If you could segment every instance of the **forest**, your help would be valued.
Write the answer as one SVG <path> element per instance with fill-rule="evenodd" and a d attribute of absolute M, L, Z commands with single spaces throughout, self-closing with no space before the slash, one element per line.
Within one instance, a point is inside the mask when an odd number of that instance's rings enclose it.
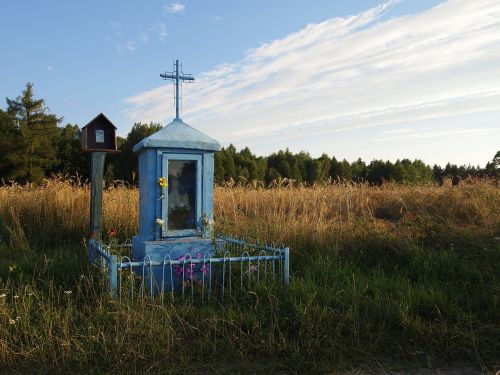
<path fill-rule="evenodd" d="M 499 150 L 485 166 L 457 165 L 450 162 L 443 167 L 438 165 L 431 166 L 420 160 L 401 159 L 394 162 L 374 159 L 368 163 L 360 159 L 353 162 L 338 159 L 324 154 L 317 158 L 312 157 L 307 151 L 293 153 L 287 149 L 278 151 L 267 156 L 255 156 L 247 146 L 239 151 L 232 144 L 221 149 L 215 156 L 215 181 L 219 186 L 226 183 L 244 185 L 259 183 L 268 186 L 273 183 L 285 180 L 293 183 L 309 185 L 331 181 L 346 182 L 367 182 L 374 185 L 379 185 L 385 182 L 408 183 L 442 183 L 445 178 L 466 179 L 489 176 L 497 177 L 500 164 L 500 152 Z M 6 98 L 6 108 L 0 110 L 0 183 L 39 183 L 45 178 L 57 175 L 77 176 L 83 181 L 88 180 L 89 168 L 89 154 L 82 152 L 80 146 L 81 126 L 86 124 L 63 124 L 63 118 L 49 112 L 43 99 L 35 99 L 33 83 L 27 83 L 20 96 L 14 99 Z M 108 184 L 118 180 L 134 185 L 137 181 L 137 158 L 132 149 L 135 144 L 145 137 L 159 130 L 163 125 L 156 123 L 149 123 L 136 122 L 125 138 L 117 136 L 117 143 L 120 153 L 108 155 L 105 168 L 105 179 Z"/>

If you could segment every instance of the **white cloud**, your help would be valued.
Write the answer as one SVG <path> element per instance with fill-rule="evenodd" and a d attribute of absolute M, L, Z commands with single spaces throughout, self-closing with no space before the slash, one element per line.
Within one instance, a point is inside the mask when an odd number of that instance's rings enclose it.
<path fill-rule="evenodd" d="M 185 8 L 185 7 L 183 4 L 179 3 L 171 3 L 163 6 L 163 11 L 166 13 L 180 13 L 184 12 Z"/>
<path fill-rule="evenodd" d="M 149 42 L 149 37 L 147 33 L 143 32 L 141 32 L 138 37 L 138 40 L 143 43 L 145 43 Z"/>
<path fill-rule="evenodd" d="M 498 133 L 500 130 L 500 126 L 495 128 L 486 128 L 464 129 L 460 129 L 438 130 L 436 131 L 432 130 L 428 130 L 416 132 L 411 132 L 407 134 L 400 134 L 388 137 L 377 139 L 378 142 L 393 141 L 413 140 L 418 139 L 432 139 L 436 138 L 447 139 L 457 137 L 468 137 L 476 135 L 480 135 L 480 136 Z"/>
<path fill-rule="evenodd" d="M 47 70 L 50 71 L 54 70 L 54 67 L 50 65 L 48 67 L 47 65 Z"/>
<path fill-rule="evenodd" d="M 118 51 L 121 52 L 135 52 L 135 48 L 136 42 L 128 40 L 126 40 L 128 41 L 115 43 L 115 45 Z"/>
<path fill-rule="evenodd" d="M 105 41 L 113 44 L 117 51 L 121 53 L 129 52 L 135 52 L 137 42 L 131 40 L 127 40 L 122 31 L 121 26 L 118 22 L 113 21 L 108 23 L 112 31 L 110 36 L 106 36 Z"/>
<path fill-rule="evenodd" d="M 153 32 L 158 36 L 158 40 L 163 41 L 164 41 L 168 34 L 166 24 L 159 22 L 161 23 L 157 23 L 152 29 Z"/>
<path fill-rule="evenodd" d="M 244 59 L 232 64 L 224 64 L 197 76 L 196 85 L 190 85 L 185 97 L 183 117 L 190 123 L 226 144 L 231 142 L 240 147 L 248 145 L 257 153 L 265 153 L 292 145 L 291 150 L 322 150 L 331 154 L 344 147 L 346 141 L 351 143 L 352 153 L 344 156 L 354 158 L 362 153 L 375 158 L 382 142 L 393 142 L 384 131 L 396 130 L 395 136 L 404 137 L 396 132 L 409 122 L 417 133 L 422 123 L 436 120 L 445 127 L 447 132 L 431 131 L 424 137 L 412 137 L 411 142 L 426 148 L 425 137 L 447 137 L 456 118 L 471 118 L 462 124 L 461 133 L 488 138 L 490 147 L 495 147 L 492 138 L 500 139 L 500 130 L 496 126 L 480 127 L 473 118 L 479 116 L 490 125 L 491 119 L 483 116 L 497 114 L 500 109 L 500 3 L 496 0 L 450 0 L 424 12 L 381 21 L 380 17 L 391 9 L 398 1 L 389 1 L 359 14 L 343 18 L 333 18 L 317 24 L 311 24 L 295 33 L 248 51 Z M 167 105 L 171 100 L 171 87 L 163 86 L 126 99 L 128 118 L 135 121 L 165 121 L 172 117 L 173 108 Z M 378 137 L 377 145 L 366 144 L 367 149 L 357 150 L 360 137 Z M 483 149 L 475 154 L 478 159 L 496 151 Z M 428 149 L 426 161 L 433 162 L 433 150 Z M 442 153 L 439 157 L 456 160 L 455 156 Z M 350 134 L 349 140 L 339 134 Z M 450 153 L 458 147 L 448 147 Z M 463 141 L 466 136 L 453 138 Z"/>

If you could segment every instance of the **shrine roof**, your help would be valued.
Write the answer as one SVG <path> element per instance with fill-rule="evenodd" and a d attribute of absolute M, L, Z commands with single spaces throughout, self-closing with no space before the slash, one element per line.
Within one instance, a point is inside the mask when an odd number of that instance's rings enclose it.
<path fill-rule="evenodd" d="M 136 154 L 145 148 L 174 148 L 200 150 L 211 151 L 218 151 L 221 146 L 217 141 L 205 134 L 187 124 L 179 119 L 174 119 L 173 121 L 158 131 L 142 140 L 133 147 L 133 150 Z"/>

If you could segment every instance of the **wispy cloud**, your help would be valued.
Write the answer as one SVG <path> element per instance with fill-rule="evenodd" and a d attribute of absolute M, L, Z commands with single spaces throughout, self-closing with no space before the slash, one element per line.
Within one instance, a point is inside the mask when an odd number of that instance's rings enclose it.
<path fill-rule="evenodd" d="M 113 44 L 117 51 L 121 53 L 133 53 L 139 45 L 149 43 L 150 39 L 150 35 L 156 35 L 159 41 L 163 41 L 167 37 L 166 25 L 160 22 L 145 30 L 141 26 L 137 32 L 133 36 L 131 32 L 127 33 L 124 32 L 120 23 L 116 22 L 109 22 L 109 26 L 111 29 L 111 34 L 105 38 L 105 41 Z"/>
<path fill-rule="evenodd" d="M 132 40 L 126 38 L 122 30 L 120 23 L 113 21 L 108 23 L 111 30 L 111 34 L 105 38 L 105 41 L 113 44 L 117 51 L 121 53 L 130 52 L 134 52 L 135 48 L 136 42 Z"/>
<path fill-rule="evenodd" d="M 138 37 L 138 39 L 141 43 L 145 43 L 149 42 L 149 35 L 147 33 L 143 32 L 141 32 Z"/>
<path fill-rule="evenodd" d="M 130 40 L 126 40 L 128 41 L 114 43 L 118 51 L 123 52 L 135 52 L 135 50 L 136 42 Z"/>
<path fill-rule="evenodd" d="M 432 130 L 428 129 L 423 131 L 403 132 L 399 134 L 388 137 L 378 138 L 377 141 L 385 143 L 387 141 L 410 141 L 420 139 L 447 139 L 459 137 L 482 136 L 492 135 L 500 131 L 500 127 L 495 127 L 491 128 L 460 129 L 436 130 Z"/>
<path fill-rule="evenodd" d="M 109 22 L 109 26 L 113 29 L 116 30 L 120 29 L 121 26 L 120 25 L 118 22 L 112 21 L 113 22 Z"/>
<path fill-rule="evenodd" d="M 185 8 L 185 7 L 183 4 L 179 3 L 171 3 L 163 6 L 163 11 L 166 13 L 180 13 L 184 12 Z"/>
<path fill-rule="evenodd" d="M 224 64 L 198 75 L 196 84 L 190 86 L 185 96 L 184 117 L 195 126 L 226 143 L 232 142 L 239 146 L 249 145 L 258 152 L 268 152 L 295 143 L 304 149 L 320 149 L 331 152 L 338 146 L 338 134 L 370 129 L 371 136 L 383 127 L 393 127 L 395 131 L 409 123 L 418 130 L 418 123 L 437 119 L 445 125 L 457 117 L 480 113 L 493 113 L 500 110 L 500 3 L 495 0 L 451 0 L 418 14 L 380 20 L 398 1 L 389 1 L 353 16 L 331 19 L 315 24 L 249 51 L 244 59 L 232 64 Z M 167 105 L 171 95 L 171 87 L 163 86 L 126 99 L 128 118 L 137 121 L 164 121 L 172 116 L 173 109 Z M 471 120 L 463 129 L 464 134 L 478 126 Z M 490 135 L 500 137 L 499 128 L 491 128 Z M 312 143 L 304 144 L 305 139 Z"/>
<path fill-rule="evenodd" d="M 160 22 L 160 23 L 155 24 L 155 26 L 151 29 L 153 33 L 157 35 L 159 41 L 164 41 L 166 38 L 168 34 L 167 32 L 167 28 L 166 24 Z"/>

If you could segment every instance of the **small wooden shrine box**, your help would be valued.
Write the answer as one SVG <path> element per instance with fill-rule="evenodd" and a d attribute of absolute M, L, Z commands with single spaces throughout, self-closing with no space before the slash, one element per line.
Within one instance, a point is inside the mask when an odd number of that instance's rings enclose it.
<path fill-rule="evenodd" d="M 87 151 L 117 152 L 116 137 L 116 127 L 102 112 L 82 128 L 81 142 L 82 150 Z"/>

